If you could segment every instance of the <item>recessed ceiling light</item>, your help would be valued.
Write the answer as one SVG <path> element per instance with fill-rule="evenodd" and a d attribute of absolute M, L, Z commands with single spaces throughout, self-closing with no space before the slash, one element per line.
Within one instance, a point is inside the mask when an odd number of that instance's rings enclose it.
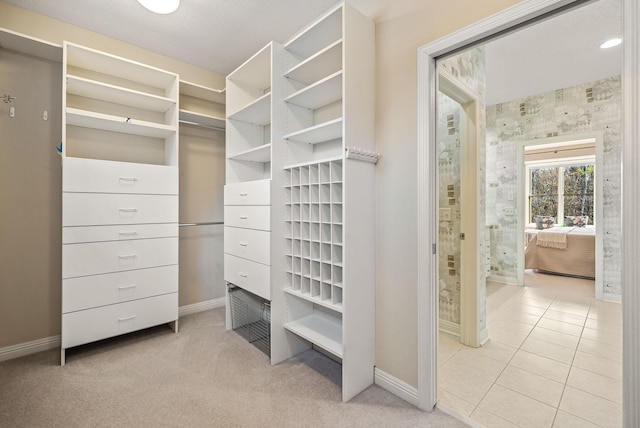
<path fill-rule="evenodd" d="M 609 48 L 614 47 L 622 43 L 622 39 L 618 38 L 614 38 L 607 41 L 600 45 L 600 48 L 605 49 Z"/>
<path fill-rule="evenodd" d="M 178 8 L 180 4 L 180 0 L 137 0 L 140 4 L 149 10 L 156 13 L 161 14 L 169 14 L 174 12 Z"/>

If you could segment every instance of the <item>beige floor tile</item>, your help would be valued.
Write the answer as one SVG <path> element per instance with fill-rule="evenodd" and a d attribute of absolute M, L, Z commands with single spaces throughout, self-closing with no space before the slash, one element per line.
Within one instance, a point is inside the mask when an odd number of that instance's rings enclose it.
<path fill-rule="evenodd" d="M 617 362 L 622 362 L 622 348 L 615 346 L 608 345 L 598 342 L 584 338 L 581 338 L 580 342 L 578 346 L 578 350 L 584 352 Z"/>
<path fill-rule="evenodd" d="M 622 305 L 618 303 L 599 301 L 595 300 L 592 304 L 588 316 L 589 318 L 615 322 L 621 320 L 622 316 Z"/>
<path fill-rule="evenodd" d="M 622 405 L 622 381 L 614 379 L 573 366 L 566 384 L 570 386 L 617 403 Z"/>
<path fill-rule="evenodd" d="M 529 337 L 524 342 L 520 349 L 567 364 L 571 364 L 574 356 L 575 350 L 548 342 L 540 340 L 535 338 Z"/>
<path fill-rule="evenodd" d="M 506 331 L 512 332 L 514 333 L 529 334 L 533 328 L 536 326 L 534 325 L 511 320 L 506 318 L 503 318 L 495 320 L 489 324 L 489 332 L 493 328 L 497 328 Z"/>
<path fill-rule="evenodd" d="M 560 410 L 557 414 L 552 428 L 599 428 L 599 426 L 591 423 L 583 419 Z"/>
<path fill-rule="evenodd" d="M 439 388 L 475 405 L 477 405 L 492 385 L 492 381 L 484 377 L 473 374 L 466 370 L 462 372 L 446 365 L 439 369 L 438 378 L 438 386 Z"/>
<path fill-rule="evenodd" d="M 520 300 L 518 300 L 511 303 L 506 309 L 508 311 L 512 313 L 520 313 L 538 316 L 542 316 L 545 312 L 547 308 L 528 304 Z"/>
<path fill-rule="evenodd" d="M 572 292 L 563 292 L 559 293 L 555 300 L 555 302 L 571 303 L 589 306 L 591 306 L 595 300 L 593 296 L 586 296 L 582 293 Z"/>
<path fill-rule="evenodd" d="M 576 349 L 580 338 L 577 336 L 572 335 L 547 329 L 539 327 L 535 327 L 529 336 L 531 338 L 542 340 L 572 349 Z"/>
<path fill-rule="evenodd" d="M 618 333 L 618 334 L 622 332 L 622 321 L 620 320 L 614 322 L 610 321 L 605 321 L 598 319 L 590 318 L 586 320 L 585 327 L 601 331 L 609 332 L 614 333 Z"/>
<path fill-rule="evenodd" d="M 494 385 L 489 391 L 479 404 L 479 408 L 483 409 L 522 428 L 536 428 L 551 427 L 555 416 L 556 410 L 555 408 L 519 393 L 503 387 L 499 385 Z"/>
<path fill-rule="evenodd" d="M 481 347 L 477 348 L 466 348 L 465 351 L 470 352 L 497 360 L 504 363 L 508 363 L 518 349 L 498 342 L 494 342 L 490 340 L 486 344 Z"/>
<path fill-rule="evenodd" d="M 510 365 L 504 371 L 497 380 L 496 383 L 507 388 L 554 407 L 558 407 L 564 387 L 564 383 L 556 382 L 541 376 Z"/>
<path fill-rule="evenodd" d="M 518 426 L 507 421 L 485 410 L 480 408 L 476 408 L 476 410 L 471 414 L 470 419 L 481 427 L 484 428 L 518 428 Z"/>
<path fill-rule="evenodd" d="M 549 309 L 555 311 L 567 313 L 579 316 L 587 317 L 589 310 L 590 305 L 586 304 L 570 303 L 558 301 L 554 301 L 550 306 Z"/>
<path fill-rule="evenodd" d="M 443 367 L 450 368 L 454 370 L 465 371 L 471 371 L 471 373 L 484 377 L 492 381 L 495 381 L 506 366 L 506 362 L 499 361 L 495 359 L 485 356 L 479 353 L 473 348 L 464 348 L 453 356 Z"/>
<path fill-rule="evenodd" d="M 557 290 L 531 287 L 528 286 L 523 288 L 527 291 L 525 291 L 524 295 L 535 298 L 555 300 L 559 293 Z"/>
<path fill-rule="evenodd" d="M 519 350 L 514 356 L 508 365 L 523 369 L 557 382 L 565 383 L 567 379 L 571 366 L 567 364 L 528 352 L 521 350 Z"/>
<path fill-rule="evenodd" d="M 622 333 L 608 332 L 587 328 L 585 328 L 583 332 L 581 337 L 585 339 L 591 340 L 608 345 L 622 347 L 623 342 Z"/>
<path fill-rule="evenodd" d="M 543 319 L 550 319 L 554 320 L 573 324 L 581 326 L 585 326 L 586 316 L 581 316 L 549 309 L 545 313 L 543 316 Z"/>
<path fill-rule="evenodd" d="M 540 309 L 546 310 L 554 301 L 553 299 L 548 299 L 530 296 L 526 294 L 515 301 L 523 305 L 536 307 Z"/>
<path fill-rule="evenodd" d="M 540 319 L 540 315 L 535 315 L 522 312 L 505 311 L 498 315 L 496 317 L 493 322 L 500 321 L 513 321 L 527 324 L 532 325 L 536 325 Z"/>
<path fill-rule="evenodd" d="M 616 403 L 569 386 L 567 386 L 562 398 L 559 409 L 595 424 L 604 427 L 622 427 L 622 406 Z"/>
<path fill-rule="evenodd" d="M 623 377 L 622 363 L 607 359 L 580 351 L 577 351 L 574 359 L 573 366 L 599 374 L 617 380 L 622 381 Z"/>
<path fill-rule="evenodd" d="M 449 408 L 463 416 L 468 417 L 472 413 L 476 406 L 476 405 L 457 396 L 443 389 L 439 388 L 438 393 L 438 405 L 443 405 Z"/>
<path fill-rule="evenodd" d="M 583 328 L 582 326 L 554 320 L 553 319 L 543 318 L 538 322 L 537 327 L 541 327 L 546 329 L 555 331 L 576 336 L 581 336 Z"/>
<path fill-rule="evenodd" d="M 529 333 L 515 333 L 511 331 L 504 330 L 500 328 L 494 328 L 490 325 L 489 332 L 489 336 L 491 341 L 500 343 L 509 346 L 517 348 L 521 346 L 521 345 L 527 337 Z"/>

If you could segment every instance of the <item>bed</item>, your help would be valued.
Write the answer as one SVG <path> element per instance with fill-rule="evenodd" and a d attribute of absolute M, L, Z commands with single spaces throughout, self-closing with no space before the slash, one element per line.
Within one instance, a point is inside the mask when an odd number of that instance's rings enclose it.
<path fill-rule="evenodd" d="M 525 249 L 525 269 L 535 269 L 542 272 L 590 278 L 595 278 L 595 226 L 585 227 L 556 227 L 545 230 L 528 229 L 526 241 L 527 245 Z"/>

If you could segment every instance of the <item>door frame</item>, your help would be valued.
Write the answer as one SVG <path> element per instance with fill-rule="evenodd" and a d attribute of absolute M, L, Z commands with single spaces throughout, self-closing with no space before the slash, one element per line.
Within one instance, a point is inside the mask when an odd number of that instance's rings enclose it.
<path fill-rule="evenodd" d="M 579 0 L 527 0 L 469 26 L 419 48 L 417 53 L 418 79 L 417 131 L 418 177 L 417 189 L 418 227 L 418 407 L 425 410 L 433 410 L 437 400 L 437 342 L 438 338 L 437 235 L 437 174 L 436 113 L 437 79 L 436 58 L 545 14 L 556 12 L 565 7 L 586 2 Z M 640 256 L 640 224 L 635 218 L 640 205 L 640 143 L 640 93 L 640 6 L 636 0 L 623 0 L 623 63 L 622 76 L 623 98 L 623 139 L 622 240 L 623 268 L 622 272 L 623 318 L 623 410 L 625 426 L 640 426 L 640 409 L 634 404 L 640 402 L 640 342 L 633 332 L 640 331 L 640 312 L 632 309 L 640 307 L 640 288 L 635 285 L 640 273 L 640 264 L 636 263 Z"/>

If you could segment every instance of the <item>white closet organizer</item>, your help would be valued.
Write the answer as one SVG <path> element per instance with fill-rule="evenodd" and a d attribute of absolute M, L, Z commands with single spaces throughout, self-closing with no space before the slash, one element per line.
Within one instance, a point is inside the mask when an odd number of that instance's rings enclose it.
<path fill-rule="evenodd" d="M 178 305 L 178 75 L 74 44 L 64 42 L 63 121 L 63 162 L 62 313 L 61 364 L 65 364 L 65 349 L 167 322 L 177 331 Z"/>
<path fill-rule="evenodd" d="M 274 297 L 272 305 L 274 331 L 284 331 L 283 337 L 272 335 L 272 353 L 285 358 L 314 346 L 332 354 L 342 360 L 342 400 L 348 401 L 374 382 L 375 330 L 375 164 L 348 156 L 347 148 L 357 147 L 362 152 L 375 152 L 374 131 L 374 24 L 346 3 L 335 7 L 285 43 L 283 80 L 285 85 L 283 139 L 273 150 L 274 188 L 272 218 L 284 218 L 285 222 L 272 222 L 272 235 L 284 245 L 284 257 L 272 257 L 273 280 L 282 299 Z"/>
<path fill-rule="evenodd" d="M 216 89 L 193 83 L 184 81 L 180 81 L 179 112 L 179 120 L 181 125 L 189 125 L 207 128 L 211 128 L 215 130 L 224 130 L 225 126 L 225 89 Z"/>

